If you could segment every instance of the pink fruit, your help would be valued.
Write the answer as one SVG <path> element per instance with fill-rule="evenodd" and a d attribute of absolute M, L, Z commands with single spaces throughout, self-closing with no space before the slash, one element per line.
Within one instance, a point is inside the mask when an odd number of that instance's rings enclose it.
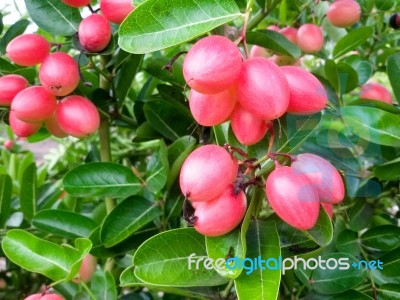
<path fill-rule="evenodd" d="M 80 44 L 82 45 L 84 49 L 90 52 L 99 52 L 105 49 L 109 43 L 112 37 L 112 33 L 110 24 L 104 16 L 96 14 L 92 14 L 82 20 L 79 26 L 78 31 L 78 36 Z"/>
<path fill-rule="evenodd" d="M 326 212 L 330 218 L 331 220 L 333 217 L 333 205 L 329 203 L 321 203 L 321 204 L 323 208 Z"/>
<path fill-rule="evenodd" d="M 99 113 L 95 105 L 89 100 L 81 96 L 69 96 L 61 100 L 57 107 L 56 114 L 56 118 L 57 122 L 62 130 L 66 133 L 72 136 L 79 138 L 83 138 L 88 136 L 96 132 L 99 127 L 100 123 L 100 118 Z"/>
<path fill-rule="evenodd" d="M 180 186 L 182 193 L 192 201 L 208 201 L 213 199 L 220 195 L 231 182 L 234 176 L 235 170 L 237 173 L 237 163 L 236 166 L 232 161 L 231 155 L 222 147 L 215 145 L 206 145 L 198 148 L 191 153 L 186 159 L 182 167 L 180 174 Z"/>
<path fill-rule="evenodd" d="M 302 173 L 306 176 L 317 191 L 321 202 L 334 203 L 339 203 L 344 199 L 345 191 L 343 180 L 336 168 L 328 161 L 314 154 L 305 153 L 296 156 L 291 166 L 295 171 Z"/>
<path fill-rule="evenodd" d="M 279 30 L 279 34 L 280 33 L 286 37 L 289 41 L 295 44 L 297 43 L 297 29 L 289 26 L 290 27 L 285 27 Z"/>
<path fill-rule="evenodd" d="M 63 131 L 59 125 L 56 118 L 55 114 L 45 121 L 45 125 L 48 131 L 54 136 L 59 138 L 63 138 L 69 135 Z"/>
<path fill-rule="evenodd" d="M 203 38 L 194 44 L 185 57 L 183 65 L 183 75 L 188 85 L 200 93 L 209 94 L 219 93 L 228 88 L 237 80 L 241 69 L 242 61 L 242 57 L 240 52 L 236 45 L 228 39 L 224 37 L 215 35 Z"/>
<path fill-rule="evenodd" d="M 17 94 L 28 86 L 28 81 L 23 77 L 19 75 L 11 74 L 12 75 L 7 75 L 0 77 L 0 106 L 10 106 L 12 101 L 16 95 Z"/>
<path fill-rule="evenodd" d="M 371 99 L 379 101 L 386 103 L 391 104 L 393 103 L 393 99 L 391 94 L 386 88 L 386 87 L 378 83 L 372 82 L 371 82 L 361 86 L 360 98 L 367 99 Z"/>
<path fill-rule="evenodd" d="M 333 25 L 337 27 L 346 27 L 351 26 L 359 21 L 361 14 L 361 10 L 360 6 L 356 1 L 352 0 L 335 0 L 330 6 L 327 12 L 327 18 L 329 22 Z"/>
<path fill-rule="evenodd" d="M 134 10 L 134 6 L 132 4 L 132 0 L 101 0 L 100 3 L 100 9 L 105 18 L 109 21 L 115 23 L 120 24 L 129 14 L 131 12 Z"/>
<path fill-rule="evenodd" d="M 316 77 L 309 72 L 299 67 L 289 66 L 285 66 L 281 68 L 281 70 L 285 76 L 289 84 L 290 96 L 289 105 L 287 111 L 288 113 L 299 114 L 312 114 L 320 111 L 326 107 L 328 100 L 327 94 L 323 86 Z"/>
<path fill-rule="evenodd" d="M 239 105 L 237 105 L 234 110 L 231 116 L 231 125 L 233 132 L 240 143 L 244 145 L 251 145 L 256 143 L 260 141 L 265 135 L 268 130 L 268 121 L 263 120 L 256 117 L 251 113 L 245 110 Z"/>
<path fill-rule="evenodd" d="M 54 112 L 56 108 L 57 104 L 55 96 L 49 92 L 42 86 L 33 86 L 27 88 L 23 90 L 17 94 L 12 102 L 11 107 L 11 111 L 14 111 L 17 118 L 25 122 L 41 122 L 49 118 Z"/>
<path fill-rule="evenodd" d="M 64 298 L 56 294 L 34 294 L 24 299 L 27 300 L 64 300 Z"/>
<path fill-rule="evenodd" d="M 207 236 L 218 236 L 226 234 L 235 228 L 242 220 L 245 214 L 247 206 L 245 193 L 241 191 L 236 195 L 234 192 L 234 186 L 229 184 L 217 198 L 207 202 L 196 203 L 195 214 L 196 220 L 193 227 L 200 233 Z"/>
<path fill-rule="evenodd" d="M 24 122 L 18 119 L 13 111 L 11 111 L 9 115 L 9 121 L 11 129 L 15 135 L 16 135 L 20 137 L 28 137 L 32 135 L 37 132 L 40 128 L 41 127 L 41 123 L 30 123 Z"/>
<path fill-rule="evenodd" d="M 238 79 L 237 92 L 238 100 L 242 107 L 259 118 L 267 120 L 272 120 L 281 116 L 285 113 L 289 103 L 289 92 L 288 83 L 278 66 L 266 58 L 257 57 L 247 59 L 243 64 L 242 70 Z"/>
<path fill-rule="evenodd" d="M 85 6 L 90 4 L 90 0 L 60 0 L 64 3 L 70 6 L 75 7 L 80 7 Z"/>
<path fill-rule="evenodd" d="M 13 148 L 14 144 L 12 140 L 5 140 L 3 144 L 3 147 L 8 150 L 11 150 Z"/>
<path fill-rule="evenodd" d="M 50 44 L 45 38 L 38 34 L 23 34 L 15 38 L 8 44 L 6 49 L 6 53 L 10 60 L 19 65 L 26 66 L 33 66 L 42 62 L 50 52 Z"/>
<path fill-rule="evenodd" d="M 297 36 L 297 44 L 303 52 L 310 53 L 312 53 L 320 51 L 323 47 L 324 43 L 324 39 L 321 28 L 313 24 L 304 24 L 298 29 Z"/>
<path fill-rule="evenodd" d="M 255 45 L 251 48 L 250 52 L 249 57 L 265 57 L 267 58 L 271 56 L 271 52 L 267 49 L 260 46 Z"/>
<path fill-rule="evenodd" d="M 236 101 L 236 97 L 234 92 L 230 89 L 228 89 L 216 94 L 204 94 L 198 93 L 193 88 L 190 92 L 189 100 L 189 104 L 191 112 L 194 118 L 200 125 L 205 126 L 212 126 L 220 124 L 224 122 L 228 119 L 234 108 Z"/>
<path fill-rule="evenodd" d="M 79 69 L 78 65 L 74 59 L 66 53 L 61 52 L 57 52 L 52 54 L 48 55 L 41 65 L 39 71 L 39 76 L 42 86 L 57 96 L 64 96 L 71 93 L 78 86 L 80 78 L 79 73 Z"/>
<path fill-rule="evenodd" d="M 90 281 L 91 277 L 92 277 L 96 270 L 97 262 L 97 258 L 91 255 L 92 254 L 88 254 L 83 258 L 82 263 L 79 272 L 79 277 L 83 282 L 87 282 Z"/>
<path fill-rule="evenodd" d="M 266 181 L 266 193 L 268 201 L 275 212 L 283 221 L 296 228 L 302 230 L 307 230 L 313 227 L 317 220 L 319 213 L 320 205 L 317 191 L 305 175 L 290 167 L 284 166 L 280 166 L 271 172 Z"/>
<path fill-rule="evenodd" d="M 279 32 L 280 28 L 276 25 L 271 25 L 266 28 L 269 30 Z"/>

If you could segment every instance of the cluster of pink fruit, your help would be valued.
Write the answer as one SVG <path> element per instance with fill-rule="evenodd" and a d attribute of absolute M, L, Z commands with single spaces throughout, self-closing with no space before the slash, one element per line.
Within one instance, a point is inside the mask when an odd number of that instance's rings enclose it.
<path fill-rule="evenodd" d="M 294 114 L 313 114 L 324 109 L 328 101 L 325 89 L 315 76 L 300 67 L 291 66 L 279 67 L 270 60 L 260 57 L 252 57 L 243 61 L 241 53 L 236 45 L 227 38 L 220 36 L 210 36 L 200 40 L 194 44 L 185 57 L 183 65 L 183 72 L 185 80 L 191 88 L 189 99 L 190 110 L 196 121 L 203 126 L 212 126 L 217 125 L 230 119 L 233 132 L 239 141 L 245 145 L 253 145 L 262 139 L 271 125 L 271 121 L 280 117 L 286 112 Z"/>

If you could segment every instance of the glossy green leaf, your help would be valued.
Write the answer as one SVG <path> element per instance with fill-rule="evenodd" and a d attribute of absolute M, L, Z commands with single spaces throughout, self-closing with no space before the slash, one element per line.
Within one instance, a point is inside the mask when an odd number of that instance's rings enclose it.
<path fill-rule="evenodd" d="M 362 234 L 361 239 L 361 244 L 371 249 L 383 251 L 388 251 L 392 250 L 397 247 L 400 243 L 400 229 L 398 226 L 390 225 L 384 225 L 380 226 L 372 227 Z"/>
<path fill-rule="evenodd" d="M 124 101 L 131 87 L 133 81 L 142 63 L 143 59 L 143 55 L 134 55 L 130 54 L 125 60 L 117 74 L 115 81 L 116 91 L 116 95 L 119 101 Z"/>
<path fill-rule="evenodd" d="M 12 25 L 11 25 L 3 36 L 0 41 L 0 53 L 5 54 L 7 45 L 11 40 L 20 35 L 25 31 L 29 24 L 29 20 L 22 19 L 17 21 Z"/>
<path fill-rule="evenodd" d="M 336 247 L 338 251 L 350 254 L 354 256 L 358 256 L 360 253 L 360 242 L 359 240 L 356 232 L 349 230 L 346 229 L 339 233 L 336 242 Z"/>
<path fill-rule="evenodd" d="M 168 231 L 156 235 L 149 239 L 138 248 L 133 259 L 133 263 L 135 266 L 135 276 L 141 280 L 150 284 L 186 287 L 201 286 L 214 286 L 226 283 L 227 279 L 221 277 L 213 268 L 210 264 L 210 270 L 207 270 L 202 262 L 207 258 L 207 254 L 205 246 L 205 238 L 192 228 L 182 228 Z M 198 265 L 199 267 L 196 271 L 196 260 L 202 259 Z M 192 255 L 192 262 L 189 261 L 189 255 Z"/>
<path fill-rule="evenodd" d="M 94 162 L 79 166 L 66 174 L 63 181 L 64 189 L 70 194 L 74 196 L 89 197 L 97 196 L 102 197 L 127 197 L 138 193 L 142 188 L 139 180 L 130 169 L 119 164 L 113 163 Z"/>
<path fill-rule="evenodd" d="M 68 245 L 59 245 L 37 237 L 23 230 L 15 229 L 8 232 L 2 241 L 2 248 L 5 254 L 11 261 L 28 270 L 28 271 L 42 274 L 55 281 L 59 281 L 63 280 L 67 281 L 73 278 L 79 270 L 80 265 L 83 258 L 90 250 L 92 245 L 90 240 L 81 238 L 75 240 L 75 248 Z"/>
<path fill-rule="evenodd" d="M 153 59 L 149 59 L 145 61 L 144 65 L 144 69 L 151 75 L 157 78 L 162 80 L 173 84 L 182 87 L 182 88 L 186 86 L 186 82 L 184 79 L 182 69 L 182 63 L 179 59 L 174 62 L 173 66 L 172 73 L 162 67 L 169 63 L 171 58 L 165 57 L 153 57 Z"/>
<path fill-rule="evenodd" d="M 140 196 L 134 196 L 126 199 L 116 206 L 105 219 L 101 229 L 101 239 L 106 247 L 110 247 L 119 243 L 150 222 L 157 218 L 160 214 L 160 210 L 157 203 L 151 202 Z"/>
<path fill-rule="evenodd" d="M 146 168 L 146 186 L 148 190 L 154 193 L 160 192 L 167 182 L 169 170 L 168 154 L 167 148 L 164 141 L 160 139 L 160 145 L 158 151 L 154 152 L 150 158 Z"/>
<path fill-rule="evenodd" d="M 374 300 L 370 296 L 364 293 L 360 292 L 356 290 L 348 290 L 344 292 L 332 295 L 324 295 L 315 293 L 311 293 L 307 294 L 307 300 L 342 300 L 346 299 L 357 300 Z"/>
<path fill-rule="evenodd" d="M 400 76 L 400 53 L 398 53 L 391 55 L 387 60 L 387 65 L 386 63 L 387 69 L 387 74 L 389 78 L 393 91 L 398 102 L 399 100 L 400 102 L 400 83 L 398 79 Z"/>
<path fill-rule="evenodd" d="M 4 225 L 11 213 L 11 205 L 12 185 L 12 180 L 10 176 L 6 174 L 0 174 L 0 227 L 3 227 Z"/>
<path fill-rule="evenodd" d="M 374 176 L 375 176 L 382 180 L 396 180 L 400 178 L 400 171 L 399 173 L 400 165 L 400 158 L 396 159 L 388 162 L 375 167 L 374 166 L 373 172 Z"/>
<path fill-rule="evenodd" d="M 240 16 L 240 11 L 236 4 L 233 0 L 205 0 L 200 3 L 194 0 L 184 0 L 177 5 L 173 0 L 148 0 L 138 7 L 124 20 L 119 29 L 119 44 L 121 48 L 130 53 L 147 53 L 170 47 L 190 40 L 234 19 Z"/>
<path fill-rule="evenodd" d="M 108 300 L 112 300 L 117 299 L 117 291 L 116 286 L 113 275 L 108 271 L 103 272 L 99 270 L 94 273 L 94 274 L 91 280 L 91 290 L 96 299 Z"/>
<path fill-rule="evenodd" d="M 320 209 L 319 217 L 318 218 L 316 223 L 313 228 L 309 230 L 304 232 L 309 237 L 320 246 L 328 245 L 332 240 L 333 236 L 333 228 L 331 220 L 328 215 L 324 209 Z"/>
<path fill-rule="evenodd" d="M 281 254 L 280 250 L 279 237 L 274 222 L 256 221 L 252 221 L 247 234 L 247 243 L 248 247 L 246 255 L 249 260 L 250 264 L 245 264 L 248 267 L 244 269 L 239 277 L 235 279 L 235 286 L 239 300 L 254 299 L 254 300 L 275 299 L 277 298 L 280 284 L 281 272 L 276 263 L 264 262 L 264 271 L 260 267 L 256 268 L 253 264 L 253 259 L 259 257 L 266 261 L 271 258 L 278 260 Z M 253 268 L 249 268 L 249 265 L 253 265 Z"/>
<path fill-rule="evenodd" d="M 400 298 L 400 284 L 392 284 L 388 283 L 390 284 L 384 284 L 377 287 L 377 300 L 399 300 Z"/>
<path fill-rule="evenodd" d="M 358 76 L 358 81 L 359 85 L 366 83 L 371 76 L 373 71 L 373 69 L 372 65 L 369 61 L 361 59 L 362 58 L 358 55 L 354 55 L 347 58 L 346 58 L 345 62 L 346 62 L 357 72 Z"/>
<path fill-rule="evenodd" d="M 369 107 L 353 106 L 341 108 L 341 113 L 345 123 L 351 131 L 355 134 L 368 141 L 378 144 L 395 147 L 400 147 L 400 127 L 397 125 L 400 124 L 400 116 L 382 110 Z"/>
<path fill-rule="evenodd" d="M 81 20 L 79 9 L 66 5 L 62 1 L 44 0 L 24 0 L 29 14 L 33 21 L 41 28 L 51 34 L 55 35 L 70 36 L 74 34 L 78 31 L 78 27 Z"/>
<path fill-rule="evenodd" d="M 337 71 L 339 83 L 340 91 L 341 94 L 343 94 L 351 91 L 357 87 L 359 83 L 358 73 L 348 64 L 343 62 L 339 62 L 337 65 Z"/>
<path fill-rule="evenodd" d="M 351 31 L 345 36 L 337 42 L 334 48 L 333 53 L 334 58 L 340 57 L 341 56 L 353 50 L 354 50 L 368 40 L 373 34 L 373 28 L 369 26 L 365 26 L 367 27 L 362 27 Z"/>
<path fill-rule="evenodd" d="M 279 33 L 274 31 L 268 30 L 261 30 L 257 31 L 251 31 L 246 33 L 246 40 L 249 44 L 253 44 L 261 46 L 283 55 L 288 55 L 292 57 L 297 58 L 301 56 L 301 52 L 300 48 L 296 45 L 290 42 L 286 37 Z"/>
<path fill-rule="evenodd" d="M 30 221 L 36 212 L 37 194 L 37 180 L 36 167 L 35 163 L 31 163 L 28 167 L 25 168 L 22 178 L 20 192 L 20 199 L 21 209 L 24 215 L 24 218 Z"/>
<path fill-rule="evenodd" d="M 63 210 L 48 209 L 40 211 L 33 217 L 32 223 L 35 227 L 43 231 L 59 236 L 72 239 L 80 237 L 88 238 L 98 225 L 95 221 L 87 217 L 75 212 Z"/>
<path fill-rule="evenodd" d="M 372 216 L 372 210 L 371 206 L 367 203 L 366 203 L 364 199 L 358 199 L 354 205 L 349 209 L 348 213 L 348 217 L 350 221 L 348 224 L 349 228 L 354 231 L 359 231 L 365 228 L 369 225 L 370 220 Z"/>
<path fill-rule="evenodd" d="M 390 251 L 379 257 L 379 260 L 383 262 L 383 270 L 381 270 L 381 273 L 386 276 L 391 277 L 398 277 L 398 272 L 400 268 L 400 249 L 399 247 L 395 249 Z"/>

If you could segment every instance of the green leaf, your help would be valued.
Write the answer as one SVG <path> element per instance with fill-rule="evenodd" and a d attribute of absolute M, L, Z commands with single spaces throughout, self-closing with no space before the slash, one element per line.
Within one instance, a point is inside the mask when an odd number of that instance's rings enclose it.
<path fill-rule="evenodd" d="M 370 77 L 371 77 L 373 72 L 372 65 L 369 61 L 361 59 L 362 58 L 358 55 L 353 55 L 347 58 L 346 58 L 345 62 L 346 62 L 357 72 L 358 76 L 358 84 L 361 85 L 367 82 Z"/>
<path fill-rule="evenodd" d="M 400 102 L 400 83 L 398 79 L 400 76 L 400 53 L 396 53 L 388 57 L 386 67 L 387 65 L 387 72 L 393 91 L 398 102 Z"/>
<path fill-rule="evenodd" d="M 117 291 L 114 279 L 112 275 L 109 271 L 105 271 L 105 272 L 99 270 L 94 273 L 94 274 L 91 280 L 91 290 L 96 299 L 108 300 L 112 300 L 117 299 Z"/>
<path fill-rule="evenodd" d="M 12 185 L 12 180 L 10 176 L 6 174 L 0 174 L 0 227 L 3 227 L 4 225 L 11 213 L 11 205 Z"/>
<path fill-rule="evenodd" d="M 232 269 L 228 268 L 225 263 L 220 266 L 216 267 L 216 261 L 221 258 L 226 260 L 227 257 L 237 257 L 240 259 L 244 259 L 245 255 L 241 240 L 240 230 L 236 230 L 222 236 L 214 237 L 206 237 L 206 241 L 207 255 L 214 260 L 213 264 L 214 268 L 220 275 L 230 279 L 234 279 L 238 277 L 241 273 L 242 269 L 238 268 Z"/>
<path fill-rule="evenodd" d="M 144 64 L 144 69 L 151 75 L 155 77 L 164 81 L 169 82 L 182 88 L 186 86 L 186 82 L 183 76 L 182 68 L 182 64 L 179 59 L 174 62 L 173 66 L 172 73 L 167 70 L 163 69 L 164 66 L 170 62 L 170 58 L 166 57 L 160 57 L 153 55 L 151 59 L 147 59 Z"/>
<path fill-rule="evenodd" d="M 138 7 L 124 20 L 119 29 L 119 44 L 122 49 L 128 52 L 140 54 L 152 52 L 173 46 L 188 41 L 232 20 L 241 15 L 238 7 L 233 0 L 205 0 L 200 2 L 193 0 L 183 0 L 178 4 L 172 0 L 148 0 Z"/>
<path fill-rule="evenodd" d="M 339 234 L 336 241 L 336 247 L 340 252 L 344 252 L 350 254 L 354 256 L 358 256 L 360 253 L 360 246 L 358 237 L 356 232 L 349 230 L 346 229 L 339 233 Z"/>
<path fill-rule="evenodd" d="M 354 204 L 349 210 L 348 213 L 348 218 L 350 221 L 348 224 L 349 228 L 354 231 L 359 231 L 365 228 L 369 225 L 371 217 L 372 217 L 372 210 L 371 206 L 367 203 L 366 203 L 364 199 L 358 199 Z"/>
<path fill-rule="evenodd" d="M 400 228 L 396 226 L 392 225 L 384 225 L 380 226 L 377 226 L 369 229 L 361 235 L 361 244 L 371 249 L 382 251 L 388 251 L 392 250 L 397 247 L 400 243 Z"/>
<path fill-rule="evenodd" d="M 37 180 L 36 167 L 35 163 L 31 163 L 24 171 L 21 183 L 22 183 L 20 191 L 20 199 L 21 209 L 24 215 L 25 219 L 30 221 L 36 212 L 37 194 Z"/>
<path fill-rule="evenodd" d="M 26 7 L 31 18 L 38 26 L 52 35 L 71 36 L 77 32 L 81 17 L 79 9 L 66 5 L 62 1 L 44 0 L 25 0 Z"/>
<path fill-rule="evenodd" d="M 319 267 L 313 271 L 310 282 L 317 293 L 324 294 L 334 294 L 346 291 L 359 284 L 366 277 L 367 273 L 365 269 L 358 270 L 358 269 L 351 266 L 352 263 L 358 263 L 357 259 L 351 255 L 344 253 L 331 253 L 320 256 L 323 261 L 331 260 L 329 264 L 330 268 L 327 267 L 328 263 L 325 263 L 326 267 L 323 269 Z M 342 262 L 338 260 L 342 258 Z M 333 268 L 334 264 L 337 267 Z"/>
<path fill-rule="evenodd" d="M 0 42 L 0 53 L 5 54 L 7 45 L 11 40 L 20 35 L 25 31 L 29 24 L 29 20 L 21 19 L 16 22 L 11 26 L 10 27 L 1 39 Z"/>
<path fill-rule="evenodd" d="M 74 196 L 87 197 L 101 196 L 102 197 L 127 197 L 138 193 L 142 188 L 139 180 L 130 169 L 119 164 L 113 163 L 94 162 L 79 166 L 68 173 L 66 175 L 63 182 L 65 190 L 70 194 Z"/>
<path fill-rule="evenodd" d="M 98 225 L 95 221 L 87 217 L 82 215 L 75 212 L 63 210 L 48 209 L 40 211 L 33 217 L 32 223 L 35 227 L 43 231 L 56 235 L 63 237 L 72 239 L 81 237 L 88 238 Z"/>
<path fill-rule="evenodd" d="M 169 169 L 168 155 L 166 146 L 164 141 L 160 139 L 160 148 L 151 156 L 146 168 L 146 185 L 147 189 L 153 193 L 157 193 L 160 192 L 167 182 Z"/>
<path fill-rule="evenodd" d="M 399 167 L 400 169 L 400 158 L 396 159 L 388 162 L 375 167 L 373 170 L 373 175 L 377 177 L 382 180 L 396 180 L 400 178 Z"/>
<path fill-rule="evenodd" d="M 400 268 L 400 249 L 399 247 L 395 249 L 390 251 L 379 257 L 379 260 L 383 262 L 383 270 L 381 270 L 381 273 L 386 276 L 391 277 L 398 277 L 398 271 Z"/>
<path fill-rule="evenodd" d="M 107 248 L 117 244 L 126 239 L 135 232 L 150 222 L 157 218 L 160 214 L 160 210 L 157 203 L 153 203 L 140 196 L 134 196 L 124 200 L 114 208 L 104 221 L 101 230 L 101 240 Z"/>
<path fill-rule="evenodd" d="M 377 300 L 399 300 L 400 298 L 400 284 L 392 284 L 388 283 L 390 284 L 384 284 L 377 287 Z"/>
<path fill-rule="evenodd" d="M 59 245 L 37 237 L 23 230 L 15 229 L 8 232 L 2 242 L 2 248 L 6 256 L 14 263 L 29 271 L 42 274 L 55 281 L 59 281 L 63 280 L 67 281 L 73 278 L 79 270 L 82 259 L 90 250 L 92 245 L 90 240 L 81 238 L 75 240 L 75 248 L 68 245 Z"/>
<path fill-rule="evenodd" d="M 370 26 L 366 26 L 368 27 L 363 27 L 353 30 L 337 42 L 334 48 L 333 53 L 334 59 L 339 57 L 351 51 L 356 49 L 359 46 L 368 40 L 373 34 L 373 28 Z"/>
<path fill-rule="evenodd" d="M 252 268 L 245 268 L 240 276 L 235 279 L 235 285 L 238 297 L 239 300 L 252 299 L 256 300 L 271 299 L 277 299 L 280 284 L 281 272 L 278 266 L 278 259 L 281 254 L 280 249 L 279 237 L 274 222 L 256 221 L 252 221 L 247 234 L 247 241 L 248 249 L 246 256 L 249 263 L 244 265 L 248 266 L 252 266 Z M 260 267 L 256 268 L 253 264 L 253 258 L 265 258 L 268 262 L 265 262 L 265 270 L 261 270 Z M 275 263 L 271 264 L 267 260 L 271 258 L 275 259 Z"/>
<path fill-rule="evenodd" d="M 182 228 L 168 231 L 158 234 L 149 239 L 139 247 L 135 253 L 133 261 L 135 268 L 135 276 L 139 279 L 150 284 L 186 287 L 201 286 L 214 286 L 224 284 L 228 281 L 219 275 L 211 265 L 209 270 L 205 268 L 203 263 L 207 256 L 205 245 L 205 238 L 192 228 Z M 196 261 L 201 260 L 198 265 L 199 268 L 196 271 Z M 191 254 L 193 261 L 189 262 Z"/>
<path fill-rule="evenodd" d="M 400 147 L 400 127 L 397 125 L 400 124 L 400 116 L 376 108 L 356 106 L 341 107 L 341 113 L 345 123 L 352 132 L 357 135 L 366 140 L 377 144 L 395 147 Z"/>
<path fill-rule="evenodd" d="M 246 41 L 250 44 L 255 44 L 274 51 L 282 55 L 288 55 L 292 57 L 297 58 L 301 56 L 301 52 L 300 48 L 296 45 L 290 42 L 286 37 L 279 33 L 274 31 L 268 30 L 261 30 L 257 31 L 251 31 L 246 33 Z"/>
<path fill-rule="evenodd" d="M 142 63 L 143 59 L 143 55 L 129 55 L 125 60 L 117 74 L 115 81 L 116 91 L 116 95 L 119 101 L 124 101 L 131 87 L 133 81 Z"/>
<path fill-rule="evenodd" d="M 332 241 L 333 235 L 333 228 L 331 220 L 325 210 L 321 208 L 320 211 L 319 216 L 316 223 L 314 227 L 307 231 L 303 232 L 319 245 L 322 246 L 327 245 Z"/>
<path fill-rule="evenodd" d="M 343 62 L 339 62 L 337 65 L 337 71 L 339 83 L 340 91 L 341 94 L 343 94 L 351 91 L 357 87 L 359 82 L 358 75 L 358 73 L 348 64 Z"/>

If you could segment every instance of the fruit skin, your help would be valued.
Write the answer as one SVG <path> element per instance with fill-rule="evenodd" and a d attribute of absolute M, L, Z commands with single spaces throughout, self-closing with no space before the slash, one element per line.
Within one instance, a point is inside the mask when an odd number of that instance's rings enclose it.
<path fill-rule="evenodd" d="M 304 24 L 298 29 L 297 36 L 297 44 L 303 52 L 310 53 L 312 53 L 320 51 L 323 47 L 324 43 L 324 39 L 321 28 L 313 24 Z"/>
<path fill-rule="evenodd" d="M 62 2 L 72 7 L 80 7 L 85 6 L 90 4 L 90 0 L 62 0 Z"/>
<path fill-rule="evenodd" d="M 397 14 L 394 14 L 390 17 L 389 22 L 389 26 L 395 29 L 399 29 L 400 27 L 400 14 L 396 13 Z"/>
<path fill-rule="evenodd" d="M 28 82 L 23 76 L 12 74 L 8 75 L 7 75 L 0 77 L 0 106 L 10 106 L 12 101 L 17 94 L 28 86 Z"/>
<path fill-rule="evenodd" d="M 97 258 L 91 254 L 87 254 L 83 259 L 79 271 L 79 278 L 73 279 L 74 283 L 78 283 L 82 280 L 84 282 L 89 282 L 96 270 L 97 262 Z"/>
<path fill-rule="evenodd" d="M 30 123 L 24 122 L 18 119 L 13 111 L 11 111 L 9 115 L 9 121 L 11 129 L 15 135 L 16 135 L 20 137 L 28 137 L 32 135 L 37 132 L 40 128 L 41 127 L 41 123 Z"/>
<path fill-rule="evenodd" d="M 351 26 L 358 22 L 361 16 L 361 10 L 360 6 L 356 1 L 352 0 L 335 0 L 329 7 L 327 14 L 327 19 L 333 26 L 340 27 L 346 27 Z"/>
<path fill-rule="evenodd" d="M 200 125 L 205 126 L 212 126 L 220 124 L 224 122 L 228 119 L 232 112 L 234 108 L 236 101 L 236 96 L 233 90 L 228 89 L 216 94 L 203 94 L 199 93 L 192 89 L 190 92 L 189 101 L 189 106 L 191 111 L 194 118 Z"/>
<path fill-rule="evenodd" d="M 25 298 L 25 300 L 64 300 L 64 298 L 56 294 L 46 294 L 42 295 L 41 293 L 39 294 L 35 294 L 28 296 L 30 297 Z"/>
<path fill-rule="evenodd" d="M 272 52 L 265 48 L 257 45 L 253 45 L 250 51 L 249 57 L 264 57 L 266 58 L 271 57 Z"/>
<path fill-rule="evenodd" d="M 235 166 L 229 153 L 222 147 L 215 145 L 204 145 L 193 151 L 186 159 L 181 169 L 180 176 L 180 186 L 182 193 L 192 201 L 209 201 L 220 195 L 233 179 L 235 171 L 237 174 L 237 164 Z"/>
<path fill-rule="evenodd" d="M 193 227 L 200 233 L 207 236 L 218 236 L 226 234 L 235 228 L 242 220 L 246 211 L 247 205 L 245 193 L 241 191 L 235 196 L 234 187 L 232 184 L 227 186 L 220 196 L 210 201 L 206 202 L 196 203 L 194 216 L 197 218 Z"/>
<path fill-rule="evenodd" d="M 104 16 L 96 14 L 92 14 L 82 20 L 79 26 L 78 31 L 78 36 L 80 44 L 82 45 L 84 49 L 90 52 L 99 52 L 105 49 L 109 43 L 112 37 L 112 33 L 110 24 Z"/>
<path fill-rule="evenodd" d="M 13 39 L 6 47 L 6 53 L 10 60 L 19 65 L 24 66 L 34 66 L 42 62 L 46 58 L 50 51 L 50 44 L 45 38 L 38 34 L 23 34 Z"/>
<path fill-rule="evenodd" d="M 268 130 L 268 121 L 263 120 L 256 117 L 251 113 L 242 108 L 240 105 L 237 105 L 234 110 L 231 116 L 231 126 L 234 134 L 240 143 L 244 145 L 252 145 L 260 141 L 265 135 Z"/>
<path fill-rule="evenodd" d="M 14 144 L 12 140 L 5 140 L 3 144 L 3 147 L 8 150 L 11 150 L 13 148 Z"/>
<path fill-rule="evenodd" d="M 344 199 L 345 191 L 343 180 L 340 174 L 334 166 L 328 161 L 316 155 L 308 153 L 296 155 L 291 166 L 295 170 L 305 175 L 316 189 L 318 193 L 320 201 L 335 204 L 340 202 Z"/>
<path fill-rule="evenodd" d="M 27 122 L 41 122 L 49 118 L 54 112 L 56 108 L 57 104 L 55 96 L 49 92 L 42 86 L 32 86 L 23 90 L 16 95 L 11 105 L 11 111 L 15 111 L 15 116 L 22 121 Z"/>
<path fill-rule="evenodd" d="M 331 220 L 333 217 L 333 205 L 329 203 L 321 203 L 321 205 L 328 215 Z"/>
<path fill-rule="evenodd" d="M 311 228 L 315 225 L 319 214 L 320 204 L 317 191 L 309 181 L 307 177 L 301 173 L 290 167 L 284 166 L 278 166 L 275 170 L 271 172 L 266 181 L 266 193 L 268 201 L 275 212 L 281 219 L 290 225 L 300 230 L 307 230 Z"/>
<path fill-rule="evenodd" d="M 63 138 L 69 135 L 63 131 L 59 125 L 56 118 L 55 114 L 54 113 L 52 116 L 45 121 L 45 125 L 48 131 L 54 136 L 59 138 Z"/>
<path fill-rule="evenodd" d="M 241 106 L 257 117 L 266 120 L 272 120 L 281 116 L 285 113 L 289 103 L 289 84 L 278 66 L 268 59 L 259 57 L 247 59 L 244 63 L 238 80 L 237 93 L 238 100 Z"/>
<path fill-rule="evenodd" d="M 241 69 L 242 61 L 242 57 L 240 52 L 236 45 L 228 39 L 222 36 L 215 36 L 205 37 L 194 44 L 185 57 L 183 65 L 183 74 L 187 84 L 198 92 L 205 94 L 213 94 L 221 92 L 231 86 L 237 79 Z"/>
<path fill-rule="evenodd" d="M 323 86 L 315 76 L 309 72 L 299 67 L 291 66 L 280 67 L 289 84 L 290 96 L 289 105 L 287 109 L 288 113 L 303 115 L 304 114 L 312 114 L 320 111 L 325 108 L 328 102 L 328 96 Z"/>
<path fill-rule="evenodd" d="M 360 98 L 367 99 L 371 99 L 383 102 L 389 104 L 393 104 L 393 99 L 391 94 L 386 88 L 386 87 L 378 83 L 372 82 L 371 82 L 361 86 L 360 97 Z"/>
<path fill-rule="evenodd" d="M 296 28 L 288 26 L 289 27 L 285 27 L 279 30 L 279 34 L 280 33 L 286 37 L 289 41 L 295 44 L 297 44 L 297 32 L 298 30 Z"/>
<path fill-rule="evenodd" d="M 49 91 L 57 96 L 64 96 L 70 94 L 78 85 L 80 80 L 79 71 L 79 66 L 73 58 L 67 54 L 62 52 L 57 52 L 47 56 L 41 65 L 39 71 L 39 78 L 42 85 L 44 87 Z"/>
<path fill-rule="evenodd" d="M 132 0 L 101 0 L 100 3 L 100 9 L 105 18 L 109 21 L 118 24 L 122 23 L 122 22 L 129 14 L 129 13 L 133 11 L 135 7 L 132 4 Z"/>
<path fill-rule="evenodd" d="M 66 133 L 72 136 L 79 138 L 83 138 L 88 136 L 96 132 L 99 127 L 100 123 L 100 118 L 99 113 L 95 105 L 91 101 L 84 97 L 80 96 L 73 95 L 65 98 L 58 104 L 56 112 L 56 116 L 57 122 L 62 130 Z"/>

